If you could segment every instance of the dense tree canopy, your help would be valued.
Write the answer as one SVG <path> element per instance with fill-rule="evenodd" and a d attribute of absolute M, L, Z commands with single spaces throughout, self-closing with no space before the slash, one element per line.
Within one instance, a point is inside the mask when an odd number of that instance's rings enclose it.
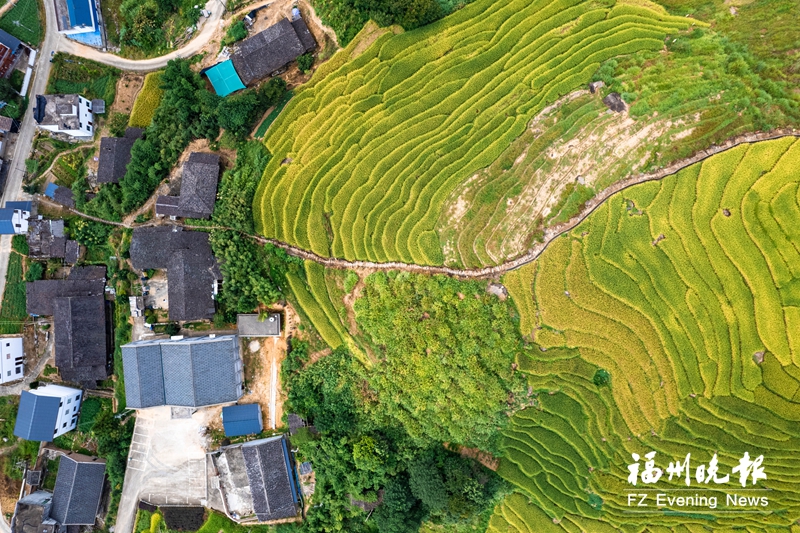
<path fill-rule="evenodd" d="M 371 274 L 367 279 L 363 297 L 355 302 L 356 319 L 383 357 L 370 377 L 370 383 L 384 403 L 387 413 L 401 422 L 411 436 L 421 440 L 431 439 L 487 447 L 511 391 L 521 385 L 512 383 L 512 365 L 520 343 L 509 305 L 486 293 L 485 285 L 475 282 L 465 283 L 443 276 L 426 276 L 392 272 Z"/>
<path fill-rule="evenodd" d="M 314 0 L 313 4 L 324 23 L 332 27 L 336 33 L 339 43 L 343 46 L 350 42 L 361 29 L 368 20 L 372 19 L 382 26 L 397 24 L 408 30 L 430 23 L 444 16 L 445 12 L 437 0 Z"/>

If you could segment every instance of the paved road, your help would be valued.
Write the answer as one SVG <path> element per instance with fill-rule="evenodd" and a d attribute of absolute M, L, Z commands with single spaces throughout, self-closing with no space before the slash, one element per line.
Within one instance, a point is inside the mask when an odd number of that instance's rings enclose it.
<path fill-rule="evenodd" d="M 80 44 L 54 32 L 57 41 L 56 50 L 68 53 L 93 60 L 125 70 L 143 72 L 155 70 L 165 67 L 169 60 L 181 57 L 190 57 L 199 52 L 207 43 L 221 24 L 224 13 L 224 3 L 220 0 L 209 0 L 204 8 L 212 13 L 209 18 L 200 17 L 200 30 L 186 46 L 160 57 L 142 60 L 133 60 L 120 57 L 113 54 L 99 51 L 91 47 Z M 55 21 L 54 2 L 45 2 L 48 24 L 50 28 L 50 21 Z"/>

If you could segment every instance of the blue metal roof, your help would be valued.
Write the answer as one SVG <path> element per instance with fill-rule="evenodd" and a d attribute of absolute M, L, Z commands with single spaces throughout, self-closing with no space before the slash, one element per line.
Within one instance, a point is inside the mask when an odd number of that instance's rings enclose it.
<path fill-rule="evenodd" d="M 232 60 L 226 60 L 207 69 L 203 73 L 209 78 L 216 93 L 221 96 L 226 96 L 231 93 L 244 88 L 245 87 L 234 67 Z"/>
<path fill-rule="evenodd" d="M 51 396 L 40 396 L 27 391 L 22 391 L 13 435 L 27 440 L 52 442 L 60 406 L 60 398 Z"/>
<path fill-rule="evenodd" d="M 244 404 L 225 407 L 222 410 L 222 416 L 225 435 L 229 437 L 260 433 L 263 429 L 260 406 L 257 404 Z"/>
<path fill-rule="evenodd" d="M 0 44 L 2 44 L 9 48 L 14 55 L 21 44 L 20 40 L 1 29 L 0 30 Z"/>
<path fill-rule="evenodd" d="M 8 209 L 13 209 L 11 210 L 17 209 L 30 212 L 32 209 L 32 201 L 15 201 L 13 202 L 6 202 L 5 208 Z"/>
<path fill-rule="evenodd" d="M 45 195 L 51 198 L 54 198 L 55 192 L 58 188 L 58 187 L 59 186 L 54 183 L 49 183 L 51 184 L 48 184 L 45 190 Z"/>
<path fill-rule="evenodd" d="M 15 233 L 12 221 L 13 209 L 6 208 L 4 209 L 0 209 L 0 234 L 5 235 L 9 235 Z"/>
<path fill-rule="evenodd" d="M 93 8 L 91 0 L 66 0 L 67 8 L 68 8 L 70 25 L 74 28 L 83 26 L 88 27 L 94 27 L 93 17 L 92 14 Z"/>

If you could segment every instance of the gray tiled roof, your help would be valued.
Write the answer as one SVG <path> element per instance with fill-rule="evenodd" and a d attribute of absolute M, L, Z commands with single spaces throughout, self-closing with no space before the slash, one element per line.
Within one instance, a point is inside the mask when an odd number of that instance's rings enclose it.
<path fill-rule="evenodd" d="M 167 196 L 159 196 L 156 205 L 156 214 L 186 218 L 207 218 L 211 216 L 214 207 L 219 176 L 219 156 L 211 153 L 196 152 L 191 154 L 183 166 L 181 182 L 180 195 L 174 200 Z"/>
<path fill-rule="evenodd" d="M 62 525 L 94 525 L 103 490 L 105 470 L 105 461 L 96 457 L 91 457 L 75 453 L 69 453 L 61 457 L 54 491 L 50 516 Z"/>
<path fill-rule="evenodd" d="M 48 442 L 52 440 L 59 412 L 60 398 L 53 396 L 46 396 L 34 394 L 28 391 L 22 391 L 14 431 L 14 435 L 27 440 Z"/>
<path fill-rule="evenodd" d="M 80 382 L 93 381 L 105 379 L 108 375 L 106 364 L 109 353 L 106 331 L 106 319 L 104 298 L 100 296 L 88 297 L 60 297 L 54 299 L 53 307 L 55 344 L 55 362 L 61 376 L 65 381 Z"/>
<path fill-rule="evenodd" d="M 126 173 L 127 166 L 131 158 L 131 150 L 133 145 L 136 140 L 142 137 L 144 130 L 139 128 L 127 128 L 124 137 L 101 137 L 97 176 L 97 183 L 118 183 Z"/>
<path fill-rule="evenodd" d="M 313 36 L 302 18 L 298 18 L 291 21 L 293 27 L 306 52 L 314 49 L 317 44 Z"/>
<path fill-rule="evenodd" d="M 58 203 L 68 208 L 74 208 L 75 206 L 74 196 L 72 190 L 67 187 L 60 186 L 56 188 L 54 193 L 53 200 Z"/>
<path fill-rule="evenodd" d="M 291 461 L 285 439 L 281 436 L 243 444 L 241 449 L 252 495 L 254 510 L 259 521 L 265 521 L 292 517 L 297 515 L 297 497 L 294 486 L 293 474 L 290 470 Z"/>
<path fill-rule="evenodd" d="M 126 397 L 128 405 L 137 408 L 143 408 L 164 405 L 165 399 L 163 369 L 160 346 L 156 344 L 152 344 L 131 348 L 128 344 L 122 348 L 123 366 L 125 381 Z"/>
<path fill-rule="evenodd" d="M 264 77 L 281 68 L 295 59 L 307 50 L 299 38 L 295 29 L 288 19 L 283 19 L 274 25 L 251 37 L 240 42 L 231 57 L 236 71 L 243 83 L 248 86 L 254 81 Z"/>
<path fill-rule="evenodd" d="M 208 233 L 202 232 L 183 231 L 178 226 L 160 226 L 154 227 L 136 228 L 133 233 L 130 250 L 131 263 L 137 270 L 156 269 L 167 269 L 168 283 L 169 319 L 178 321 L 185 320 L 210 319 L 214 315 L 213 285 L 215 281 L 221 278 L 218 265 L 211 250 Z"/>
<path fill-rule="evenodd" d="M 78 261 L 80 254 L 80 245 L 77 241 L 73 240 L 67 240 L 65 250 L 65 263 L 73 265 Z"/>
<path fill-rule="evenodd" d="M 214 338 L 206 337 L 171 340 L 138 341 L 122 346 L 126 395 L 129 407 L 142 408 L 164 405 L 195 407 L 238 401 L 242 394 L 241 362 L 237 336 L 223 336 Z"/>
<path fill-rule="evenodd" d="M 31 219 L 29 222 L 29 229 L 27 239 L 29 247 L 29 257 L 38 259 L 57 258 L 65 258 L 65 251 L 66 239 L 64 235 L 64 220 L 36 219 Z"/>

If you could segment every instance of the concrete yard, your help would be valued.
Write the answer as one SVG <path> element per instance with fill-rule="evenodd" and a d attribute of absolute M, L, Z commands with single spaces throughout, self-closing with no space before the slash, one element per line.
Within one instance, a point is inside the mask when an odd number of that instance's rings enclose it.
<path fill-rule="evenodd" d="M 202 409 L 193 413 L 191 409 L 163 407 L 153 407 L 138 412 L 126 473 L 118 520 L 119 531 L 129 531 L 135 516 L 136 505 L 140 499 L 156 505 L 207 505 L 206 447 L 208 443 L 204 434 L 212 416 L 219 411 L 212 409 Z"/>

